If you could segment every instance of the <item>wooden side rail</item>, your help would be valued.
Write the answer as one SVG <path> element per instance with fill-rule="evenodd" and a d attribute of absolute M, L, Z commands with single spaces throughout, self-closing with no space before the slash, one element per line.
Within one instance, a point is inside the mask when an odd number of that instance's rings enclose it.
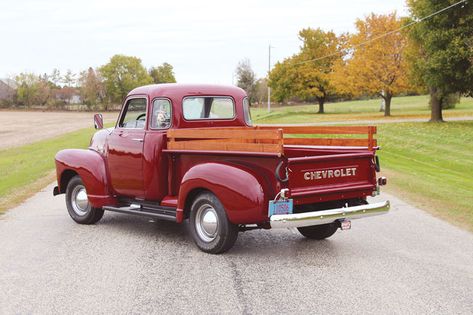
<path fill-rule="evenodd" d="M 377 145 L 377 140 L 373 137 L 376 133 L 376 127 L 372 126 L 257 126 L 252 128 L 244 127 L 213 128 L 171 129 L 167 131 L 168 145 L 168 149 L 173 150 L 229 151 L 258 152 L 274 153 L 280 156 L 284 154 L 284 144 L 289 145 L 324 146 L 342 146 L 365 147 L 370 151 L 374 150 Z M 321 137 L 302 137 L 299 135 L 367 135 L 363 138 Z"/>
<path fill-rule="evenodd" d="M 377 141 L 374 137 L 377 131 L 376 126 L 257 126 L 256 129 L 261 130 L 282 129 L 284 136 L 284 144 L 293 145 L 324 146 L 344 146 L 365 147 L 372 152 L 377 146 Z M 367 135 L 363 138 L 347 138 L 337 137 L 333 138 L 323 137 L 297 137 L 297 135 Z M 286 137 L 287 135 L 291 135 L 291 137 Z"/>
<path fill-rule="evenodd" d="M 270 153 L 274 153 L 281 156 L 284 151 L 282 130 L 273 128 L 268 130 L 258 130 L 254 128 L 198 128 L 194 129 L 171 129 L 167 131 L 168 145 L 168 149 L 173 150 L 198 150 L 221 151 L 265 152 Z"/>

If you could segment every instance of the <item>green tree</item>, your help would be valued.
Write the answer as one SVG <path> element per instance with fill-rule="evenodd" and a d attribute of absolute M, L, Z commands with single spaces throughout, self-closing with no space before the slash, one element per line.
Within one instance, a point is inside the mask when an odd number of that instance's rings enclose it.
<path fill-rule="evenodd" d="M 308 28 L 299 31 L 299 37 L 303 44 L 299 53 L 275 65 L 269 76 L 269 83 L 272 89 L 274 98 L 280 102 L 285 102 L 290 96 L 295 96 L 301 99 L 310 101 L 315 99 L 318 103 L 319 109 L 318 113 L 324 113 L 324 105 L 327 99 L 332 95 L 336 94 L 337 89 L 333 82 L 334 70 L 337 64 L 342 62 L 343 50 L 342 42 L 344 35 L 338 37 L 331 31 L 324 31 L 320 29 L 314 29 Z"/>
<path fill-rule="evenodd" d="M 239 62 L 236 68 L 235 72 L 237 79 L 237 86 L 245 90 L 249 98 L 250 104 L 256 101 L 256 76 L 254 72 L 251 67 L 250 60 L 245 58 Z"/>
<path fill-rule="evenodd" d="M 19 103 L 24 105 L 28 108 L 32 106 L 36 100 L 37 95 L 39 90 L 39 77 L 32 73 L 21 73 L 15 77 L 16 84 L 18 88 L 17 89 L 17 99 Z"/>
<path fill-rule="evenodd" d="M 413 68 L 412 72 L 422 84 L 428 87 L 430 93 L 431 115 L 431 122 L 443 121 L 442 112 L 443 104 L 448 98 L 450 94 L 459 93 L 465 95 L 473 95 L 473 89 L 473 3 L 468 1 L 447 10 L 415 25 L 409 34 L 418 50 L 415 58 L 411 58 Z M 449 6 L 456 1 L 448 0 L 408 0 L 412 18 L 416 20 Z"/>
<path fill-rule="evenodd" d="M 333 82 L 333 75 L 335 65 L 342 60 L 342 54 L 340 43 L 340 39 L 333 31 L 324 31 L 319 28 L 315 29 L 308 28 L 299 31 L 299 37 L 303 42 L 300 53 L 295 57 L 296 67 L 295 94 L 302 99 L 307 100 L 316 99 L 319 106 L 319 113 L 324 113 L 324 105 L 328 97 L 336 93 L 336 88 Z"/>
<path fill-rule="evenodd" d="M 274 66 L 269 74 L 268 81 L 269 85 L 271 88 L 271 100 L 281 103 L 285 103 L 290 97 L 294 95 L 295 91 L 295 86 L 294 82 L 295 78 L 295 74 L 293 63 L 294 56 L 289 58 L 287 58 L 282 62 L 277 62 Z"/>
<path fill-rule="evenodd" d="M 119 55 L 114 55 L 107 64 L 99 68 L 100 74 L 104 78 L 104 82 L 106 93 L 112 102 L 122 102 L 130 90 L 140 86 L 152 83 L 152 79 L 141 62 L 139 58 L 131 56 Z"/>
<path fill-rule="evenodd" d="M 150 75 L 154 83 L 158 84 L 161 83 L 175 83 L 176 79 L 174 74 L 173 67 L 171 64 L 165 62 L 161 65 L 156 67 L 152 67 L 149 71 L 149 75 Z"/>

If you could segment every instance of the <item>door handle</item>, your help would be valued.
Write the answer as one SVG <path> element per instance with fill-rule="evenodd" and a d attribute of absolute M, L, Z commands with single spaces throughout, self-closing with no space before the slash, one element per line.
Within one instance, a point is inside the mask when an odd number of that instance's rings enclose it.
<path fill-rule="evenodd" d="M 141 143 L 145 140 L 138 138 L 133 138 L 130 140 L 134 141 L 141 142 Z"/>

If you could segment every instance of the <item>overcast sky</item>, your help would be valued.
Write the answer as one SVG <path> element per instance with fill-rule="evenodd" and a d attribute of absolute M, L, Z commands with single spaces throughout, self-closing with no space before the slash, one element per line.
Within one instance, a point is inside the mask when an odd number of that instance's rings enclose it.
<path fill-rule="evenodd" d="M 268 44 L 272 44 L 272 64 L 297 52 L 300 45 L 297 35 L 299 30 L 308 27 L 332 30 L 338 33 L 354 30 L 354 23 L 357 18 L 362 18 L 372 12 L 379 14 L 396 10 L 400 15 L 407 15 L 405 0 L 334 0 L 328 1 L 310 0 L 260 1 L 240 0 L 236 1 L 200 0 L 191 1 L 103 0 L 0 0 L 0 78 L 26 71 L 49 74 L 54 67 L 63 72 L 68 69 L 78 72 L 91 66 L 96 67 L 103 65 L 115 54 L 125 54 L 139 57 L 147 68 L 167 62 L 173 65 L 178 82 L 232 84 L 235 67 L 240 59 L 249 58 L 258 77 L 265 77 L 268 66 Z"/>

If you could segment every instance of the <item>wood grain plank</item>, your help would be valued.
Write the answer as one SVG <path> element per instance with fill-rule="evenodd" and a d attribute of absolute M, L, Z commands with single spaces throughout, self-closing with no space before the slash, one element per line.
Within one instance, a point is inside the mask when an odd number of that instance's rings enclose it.
<path fill-rule="evenodd" d="M 171 129 L 167 132 L 169 138 L 180 138 L 203 139 L 210 139 L 208 138 L 223 139 L 278 139 L 279 134 L 277 129 L 265 130 L 258 130 L 243 128 L 230 130 L 226 129 L 202 128 L 200 129 Z"/>

